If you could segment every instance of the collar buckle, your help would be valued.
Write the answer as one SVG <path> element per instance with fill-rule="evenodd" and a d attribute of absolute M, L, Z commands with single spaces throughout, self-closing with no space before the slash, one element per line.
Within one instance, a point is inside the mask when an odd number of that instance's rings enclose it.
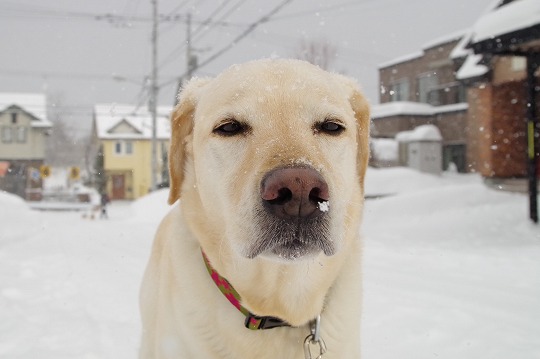
<path fill-rule="evenodd" d="M 289 324 L 278 318 L 273 317 L 269 316 L 265 316 L 261 317 L 251 313 L 246 316 L 245 323 L 245 327 L 252 330 L 259 330 L 270 329 L 278 327 L 290 326 Z"/>

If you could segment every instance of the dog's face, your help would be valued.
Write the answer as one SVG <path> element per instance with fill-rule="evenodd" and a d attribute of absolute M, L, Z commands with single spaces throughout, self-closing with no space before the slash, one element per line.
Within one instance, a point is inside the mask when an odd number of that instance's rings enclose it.
<path fill-rule="evenodd" d="M 173 115 L 170 159 L 171 189 L 169 201 L 174 202 L 182 195 L 184 209 L 194 214 L 195 228 L 206 234 L 202 246 L 213 246 L 247 258 L 257 257 L 289 261 L 336 254 L 348 239 L 348 231 L 361 212 L 364 174 L 368 158 L 369 113 L 367 104 L 353 82 L 341 76 L 329 73 L 305 62 L 293 60 L 265 60 L 234 66 L 214 79 L 192 80 L 180 94 L 180 102 Z"/>

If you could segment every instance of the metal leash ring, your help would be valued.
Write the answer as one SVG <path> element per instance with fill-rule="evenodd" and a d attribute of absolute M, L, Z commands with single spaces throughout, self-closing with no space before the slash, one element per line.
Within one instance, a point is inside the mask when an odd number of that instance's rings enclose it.
<path fill-rule="evenodd" d="M 315 359 L 320 359 L 321 359 L 326 352 L 327 350 L 326 345 L 323 339 L 321 338 L 320 337 L 318 341 L 314 340 L 314 336 L 315 335 L 311 334 L 306 337 L 306 338 L 304 342 L 304 351 L 305 359 L 314 359 L 314 357 L 312 355 L 310 346 L 318 344 L 319 348 L 319 354 Z"/>
<path fill-rule="evenodd" d="M 319 349 L 319 355 L 314 359 L 321 359 L 323 355 L 327 352 L 326 344 L 320 335 L 320 325 L 321 319 L 320 314 L 311 324 L 311 333 L 305 338 L 304 343 L 304 351 L 305 359 L 313 359 L 311 351 L 311 345 L 317 345 L 318 343 Z"/>

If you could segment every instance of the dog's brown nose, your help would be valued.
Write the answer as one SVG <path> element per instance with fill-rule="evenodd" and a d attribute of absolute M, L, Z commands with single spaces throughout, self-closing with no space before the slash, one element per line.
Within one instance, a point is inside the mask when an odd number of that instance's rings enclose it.
<path fill-rule="evenodd" d="M 285 219 L 314 217 L 328 210 L 329 193 L 327 184 L 320 174 L 312 168 L 298 167 L 276 169 L 268 173 L 264 178 L 261 184 L 261 194 L 265 207 L 268 211 L 281 218 Z"/>

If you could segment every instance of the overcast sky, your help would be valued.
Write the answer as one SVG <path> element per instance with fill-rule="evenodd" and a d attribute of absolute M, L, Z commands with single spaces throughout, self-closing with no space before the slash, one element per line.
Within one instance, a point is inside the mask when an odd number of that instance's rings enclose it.
<path fill-rule="evenodd" d="M 78 134 L 90 129 L 92 105 L 98 102 L 131 103 L 146 103 L 148 94 L 143 85 L 151 69 L 151 0 L 98 0 L 86 1 L 0 0 L 0 92 L 46 92 L 50 104 L 55 103 Z M 441 37 L 467 29 L 494 0 L 327 0 L 323 1 L 291 0 L 278 12 L 229 50 L 197 71 L 196 76 L 213 76 L 232 64 L 269 56 L 292 57 L 297 53 L 301 41 L 327 41 L 336 48 L 337 54 L 332 69 L 356 78 L 372 103 L 379 103 L 377 65 L 398 57 L 420 51 L 423 45 Z M 159 105 L 172 105 L 176 90 L 176 79 L 186 71 L 186 14 L 192 14 L 193 46 L 201 63 L 228 45 L 251 25 L 280 5 L 285 0 L 157 0 L 160 14 L 169 16 L 159 26 L 158 68 L 160 88 Z M 210 23 L 204 27 L 201 23 L 210 18 Z"/>

